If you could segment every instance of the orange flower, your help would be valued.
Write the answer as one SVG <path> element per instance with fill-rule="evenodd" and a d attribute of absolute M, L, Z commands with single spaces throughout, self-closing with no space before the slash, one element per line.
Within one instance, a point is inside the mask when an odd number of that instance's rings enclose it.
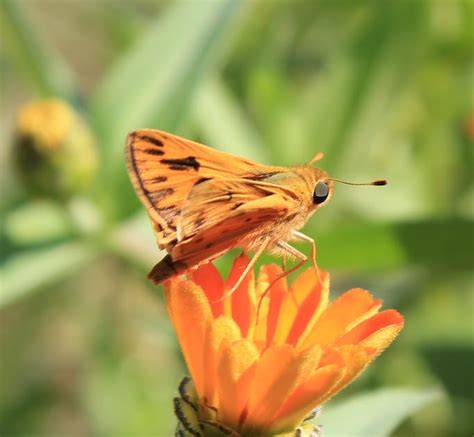
<path fill-rule="evenodd" d="M 243 255 L 235 259 L 229 278 L 225 282 L 212 264 L 203 265 L 190 275 L 190 280 L 175 278 L 166 283 L 166 297 L 170 316 L 174 324 L 186 362 L 194 383 L 197 404 L 194 408 L 201 423 L 216 422 L 233 430 L 240 435 L 271 435 L 295 430 L 308 414 L 346 386 L 379 354 L 393 341 L 403 326 L 403 317 L 395 309 L 378 312 L 382 302 L 373 298 L 367 291 L 358 288 L 349 290 L 332 302 L 328 303 L 329 273 L 310 268 L 299 275 L 288 289 L 286 279 L 279 279 L 262 298 L 263 293 L 282 271 L 277 265 L 263 265 L 256 281 L 251 271 L 232 296 L 221 299 L 237 280 L 250 259 Z M 260 311 L 256 310 L 261 299 Z"/>

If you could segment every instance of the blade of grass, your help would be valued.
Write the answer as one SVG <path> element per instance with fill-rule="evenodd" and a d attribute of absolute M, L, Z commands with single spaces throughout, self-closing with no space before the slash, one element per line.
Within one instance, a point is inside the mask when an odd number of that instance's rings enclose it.
<path fill-rule="evenodd" d="M 71 101 L 77 100 L 79 93 L 73 80 L 72 75 L 66 64 L 62 61 L 46 43 L 28 13 L 27 2 L 12 0 L 2 0 L 0 4 L 0 25 L 5 44 L 22 72 L 30 81 L 39 94 L 44 97 L 53 95 L 62 97 Z"/>
<path fill-rule="evenodd" d="M 243 110 L 224 82 L 216 77 L 203 81 L 197 94 L 193 107 L 192 117 L 206 139 L 206 143 L 219 148 L 224 151 L 254 159 L 260 162 L 267 162 L 269 157 L 258 134 L 247 118 Z"/>
<path fill-rule="evenodd" d="M 106 189 L 108 199 L 123 199 L 118 202 L 109 200 L 107 207 L 116 216 L 113 211 L 130 203 L 134 203 L 123 200 L 124 193 L 131 195 L 130 185 L 126 176 L 123 152 L 123 146 L 126 134 L 132 130 L 147 127 L 155 127 L 167 130 L 174 130 L 186 114 L 192 93 L 203 73 L 205 66 L 209 64 L 221 40 L 228 29 L 230 21 L 240 1 L 228 0 L 215 2 L 175 2 L 165 14 L 157 18 L 132 50 L 123 57 L 106 77 L 100 86 L 91 107 L 92 118 L 99 136 L 104 160 L 107 164 L 102 174 L 104 183 L 98 186 Z"/>
<path fill-rule="evenodd" d="M 0 266 L 0 308 L 13 302 L 31 293 L 47 287 L 63 279 L 93 260 L 99 253 L 97 248 L 76 242 L 69 242 L 57 246 L 27 251 L 11 256 Z"/>

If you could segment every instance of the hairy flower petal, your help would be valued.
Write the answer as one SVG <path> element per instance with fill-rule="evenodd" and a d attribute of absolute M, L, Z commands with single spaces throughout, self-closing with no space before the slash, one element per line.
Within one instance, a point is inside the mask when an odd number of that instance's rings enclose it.
<path fill-rule="evenodd" d="M 239 326 L 244 337 L 246 336 L 250 327 L 250 324 L 253 314 L 254 307 L 255 285 L 254 273 L 252 269 L 245 277 L 230 298 L 230 312 L 229 308 L 227 314 L 231 313 L 232 317 Z M 236 258 L 233 264 L 227 281 L 225 287 L 227 293 L 237 282 L 250 261 L 249 257 L 245 255 L 241 255 Z"/>
<path fill-rule="evenodd" d="M 193 378 L 196 388 L 199 393 L 203 393 L 204 381 L 204 349 L 205 337 L 208 327 L 212 320 L 212 314 L 208 300 L 201 288 L 191 281 L 186 281 L 172 280 L 170 285 L 166 292 L 167 299 L 169 308 L 177 334 L 180 339 L 181 348 L 189 370 Z"/>
<path fill-rule="evenodd" d="M 206 293 L 214 318 L 216 318 L 223 314 L 223 303 L 222 298 L 224 290 L 224 282 L 220 274 L 216 268 L 212 263 L 207 263 L 191 273 L 193 281 Z"/>
<path fill-rule="evenodd" d="M 206 372 L 206 376 L 204 379 L 204 384 L 203 393 L 206 400 L 209 405 L 215 405 L 216 401 L 216 387 L 218 387 L 217 377 L 218 363 L 218 359 L 221 347 L 225 347 L 229 344 L 241 339 L 240 329 L 233 319 L 221 315 L 216 321 L 209 326 L 206 335 L 204 350 L 204 368 Z"/>
<path fill-rule="evenodd" d="M 348 291 L 339 297 L 333 302 L 329 306 L 314 325 L 312 330 L 305 339 L 300 339 L 299 348 L 303 349 L 317 343 L 324 346 L 328 345 L 344 334 L 351 325 L 365 317 L 368 317 L 376 312 L 381 305 L 381 301 L 373 298 L 367 291 L 360 289 L 353 289 Z"/>
<path fill-rule="evenodd" d="M 217 369 L 217 382 L 219 402 L 219 419 L 223 422 L 234 428 L 238 427 L 247 399 L 247 394 L 254 377 L 257 360 L 259 359 L 259 353 L 254 344 L 250 340 L 242 339 L 226 346 L 222 351 Z"/>
<path fill-rule="evenodd" d="M 326 395 L 336 385 L 343 375 L 344 367 L 333 364 L 318 368 L 304 383 L 300 385 L 291 393 L 275 415 L 273 419 L 273 427 L 281 432 L 292 429 L 315 408 L 319 405 Z"/>

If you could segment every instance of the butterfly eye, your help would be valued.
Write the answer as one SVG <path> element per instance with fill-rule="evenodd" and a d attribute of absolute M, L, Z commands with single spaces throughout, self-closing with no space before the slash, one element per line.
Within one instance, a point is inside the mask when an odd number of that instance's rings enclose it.
<path fill-rule="evenodd" d="M 327 198 L 329 194 L 329 188 L 326 182 L 321 181 L 316 184 L 315 189 L 313 195 L 313 202 L 318 205 L 324 202 Z"/>

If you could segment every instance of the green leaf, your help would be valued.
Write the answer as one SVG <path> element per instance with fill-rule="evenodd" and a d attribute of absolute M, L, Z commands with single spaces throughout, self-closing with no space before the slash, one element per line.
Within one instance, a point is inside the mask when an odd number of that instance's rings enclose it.
<path fill-rule="evenodd" d="M 11 56 L 23 73 L 43 96 L 60 96 L 67 99 L 72 100 L 78 96 L 78 92 L 68 67 L 45 42 L 27 11 L 27 2 L 12 0 L 2 0 L 0 7 L 0 23 L 5 42 Z"/>
<path fill-rule="evenodd" d="M 223 0 L 208 2 L 194 1 L 190 2 L 180 1 L 175 3 L 162 15 L 157 18 L 132 50 L 121 59 L 99 87 L 91 108 L 93 121 L 100 139 L 104 159 L 107 164 L 104 168 L 103 176 L 108 198 L 111 198 L 111 190 L 116 190 L 116 198 L 123 197 L 124 187 L 129 186 L 126 176 L 123 149 L 126 134 L 131 130 L 148 127 L 154 127 L 166 130 L 175 130 L 181 120 L 185 117 L 192 92 L 202 75 L 204 68 L 210 61 L 225 33 L 229 28 L 229 22 L 239 2 L 232 0 Z M 109 202 L 109 207 L 113 208 L 128 202 Z"/>
<path fill-rule="evenodd" d="M 53 247 L 26 251 L 10 257 L 0 266 L 0 281 L 1 285 L 0 294 L 0 308 L 30 293 L 50 285 L 68 276 L 78 270 L 97 256 L 98 252 L 97 248 L 80 243 L 75 242 L 71 242 Z"/>
<path fill-rule="evenodd" d="M 3 231 L 8 239 L 16 246 L 30 246 L 34 244 L 38 244 L 60 239 L 72 234 L 74 230 L 71 219 L 66 210 L 56 203 L 45 200 L 35 200 L 7 211 L 4 217 L 4 226 Z"/>
<path fill-rule="evenodd" d="M 336 405 L 323 408 L 321 417 L 316 420 L 323 425 L 325 437 L 358 436 L 382 437 L 390 435 L 402 422 L 419 409 L 441 398 L 443 394 L 437 389 L 383 389 L 353 397 Z"/>
<path fill-rule="evenodd" d="M 445 342 L 423 345 L 420 347 L 421 353 L 425 358 L 426 363 L 443 384 L 447 391 L 455 396 L 469 399 L 474 391 L 474 381 L 471 377 L 466 381 L 466 376 L 472 372 L 472 364 L 474 361 L 474 347 L 470 344 L 449 344 Z M 472 320 L 471 323 L 471 330 L 470 334 L 472 334 Z"/>
<path fill-rule="evenodd" d="M 455 270 L 467 270 L 472 268 L 472 247 L 473 243 L 472 232 L 472 222 L 464 219 L 449 219 L 445 220 L 427 220 L 412 222 L 388 224 L 379 224 L 357 223 L 339 225 L 331 230 L 322 233 L 311 226 L 304 233 L 315 238 L 317 243 L 319 264 L 325 268 L 363 269 L 368 270 L 397 268 L 408 264 Z"/>

